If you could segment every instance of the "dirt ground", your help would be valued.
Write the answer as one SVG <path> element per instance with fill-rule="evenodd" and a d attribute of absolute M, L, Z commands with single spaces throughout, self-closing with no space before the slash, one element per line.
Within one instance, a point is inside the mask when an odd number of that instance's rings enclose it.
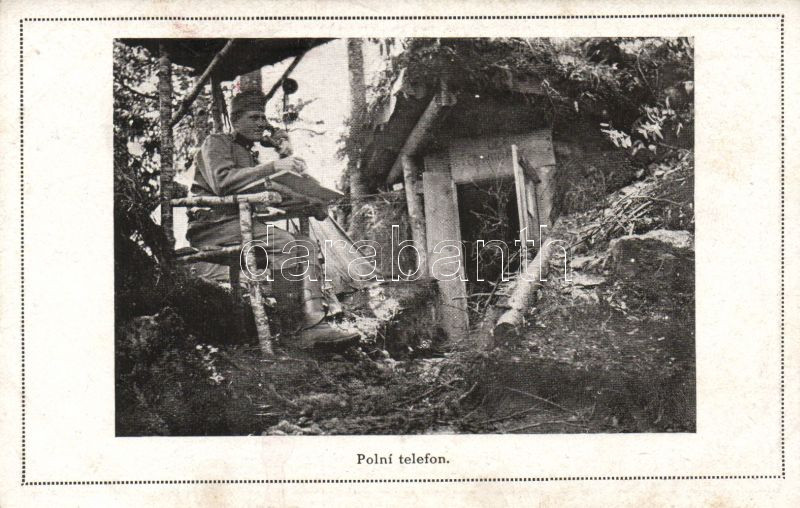
<path fill-rule="evenodd" d="M 654 304 L 640 288 L 612 278 L 589 290 L 553 278 L 542 293 L 539 306 L 520 338 L 483 353 L 451 351 L 435 356 L 394 359 L 379 345 L 358 346 L 341 352 L 304 353 L 284 350 L 272 359 L 263 358 L 256 347 L 243 345 L 223 346 L 198 345 L 189 353 L 198 357 L 197 371 L 208 376 L 174 397 L 204 402 L 188 410 L 174 403 L 172 412 L 168 396 L 153 407 L 165 424 L 159 433 L 268 435 L 371 434 L 643 432 L 685 432 L 694 430 L 694 316 L 691 293 L 662 293 Z"/>
<path fill-rule="evenodd" d="M 407 342 L 414 336 L 412 315 L 403 326 L 384 331 L 384 337 L 343 351 L 306 353 L 289 349 L 279 350 L 276 358 L 264 358 L 254 345 L 212 345 L 181 338 L 165 353 L 150 359 L 149 369 L 122 382 L 137 389 L 130 406 L 133 412 L 119 415 L 119 434 L 220 435 L 501 433 L 652 432 L 687 432 L 695 429 L 693 283 L 688 279 L 675 289 L 673 280 L 620 279 L 599 266 L 592 278 L 582 272 L 567 284 L 554 269 L 520 337 L 486 351 L 430 349 L 436 331 L 428 333 L 428 345 Z M 181 329 L 172 319 L 164 318 L 163 328 Z M 393 340 L 404 340 L 405 348 L 385 345 Z"/>

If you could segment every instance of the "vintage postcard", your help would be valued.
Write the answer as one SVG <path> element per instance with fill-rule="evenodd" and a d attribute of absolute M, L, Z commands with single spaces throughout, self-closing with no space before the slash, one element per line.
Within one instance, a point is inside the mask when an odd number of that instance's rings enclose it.
<path fill-rule="evenodd" d="M 2 3 L 3 321 L 2 506 L 188 504 L 219 506 L 372 505 L 638 505 L 791 506 L 800 502 L 797 468 L 798 444 L 797 207 L 797 4 L 786 2 L 691 5 L 499 2 L 492 11 L 478 4 L 242 3 Z"/>

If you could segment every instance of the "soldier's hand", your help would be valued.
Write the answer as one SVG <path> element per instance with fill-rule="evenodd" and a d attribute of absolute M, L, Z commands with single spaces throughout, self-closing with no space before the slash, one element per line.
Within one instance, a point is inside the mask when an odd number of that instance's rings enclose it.
<path fill-rule="evenodd" d="M 315 219 L 319 221 L 323 221 L 328 218 L 328 207 L 321 205 L 312 210 L 312 215 Z"/>
<path fill-rule="evenodd" d="M 287 156 L 291 156 L 293 153 L 293 148 L 288 138 L 283 140 L 278 140 L 276 150 L 280 156 L 286 157 Z"/>
<path fill-rule="evenodd" d="M 276 172 L 288 170 L 301 174 L 305 174 L 307 167 L 305 162 L 302 158 L 290 156 L 282 159 L 276 160 L 274 163 L 274 167 Z"/>

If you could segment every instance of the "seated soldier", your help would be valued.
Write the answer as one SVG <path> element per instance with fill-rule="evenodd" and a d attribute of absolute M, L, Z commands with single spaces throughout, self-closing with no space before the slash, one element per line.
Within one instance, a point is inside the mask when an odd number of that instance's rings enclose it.
<path fill-rule="evenodd" d="M 234 134 L 212 134 L 207 137 L 195 156 L 195 175 L 191 193 L 196 196 L 209 195 L 219 196 L 266 191 L 265 177 L 279 171 L 290 170 L 303 174 L 307 169 L 303 159 L 290 156 L 263 164 L 258 163 L 258 154 L 253 149 L 254 144 L 264 139 L 264 132 L 268 125 L 265 115 L 265 96 L 259 92 L 246 92 L 233 97 L 231 108 L 231 118 Z M 331 326 L 326 320 L 327 311 L 318 262 L 318 245 L 309 238 L 291 234 L 272 225 L 268 228 L 266 224 L 253 218 L 253 238 L 263 242 L 275 280 L 275 286 L 284 289 L 285 294 L 303 293 L 303 317 L 296 343 L 297 347 L 308 348 L 317 345 L 349 342 L 357 338 L 357 334 L 347 333 Z M 237 205 L 227 207 L 190 209 L 187 239 L 193 248 L 206 249 L 241 244 L 241 236 Z M 291 291 L 292 285 L 302 285 L 302 291 Z M 284 141 L 289 140 L 284 133 L 272 138 L 282 136 Z"/>

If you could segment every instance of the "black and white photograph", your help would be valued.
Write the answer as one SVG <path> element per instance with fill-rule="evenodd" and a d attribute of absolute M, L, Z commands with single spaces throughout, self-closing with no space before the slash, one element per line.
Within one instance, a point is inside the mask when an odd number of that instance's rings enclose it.
<path fill-rule="evenodd" d="M 116 436 L 275 436 L 456 434 L 693 433 L 697 431 L 695 348 L 695 45 L 693 37 L 476 38 L 114 38 L 113 47 L 114 422 Z M 396 456 L 364 452 L 353 458 L 360 464 L 445 462 L 438 454 Z"/>
<path fill-rule="evenodd" d="M 185 0 L 167 2 L 0 0 L 0 344 L 0 506 L 576 506 L 798 506 L 800 343 L 800 257 L 800 173 L 797 162 L 800 4 L 786 0 L 696 3 L 502 0 L 498 2 Z"/>

